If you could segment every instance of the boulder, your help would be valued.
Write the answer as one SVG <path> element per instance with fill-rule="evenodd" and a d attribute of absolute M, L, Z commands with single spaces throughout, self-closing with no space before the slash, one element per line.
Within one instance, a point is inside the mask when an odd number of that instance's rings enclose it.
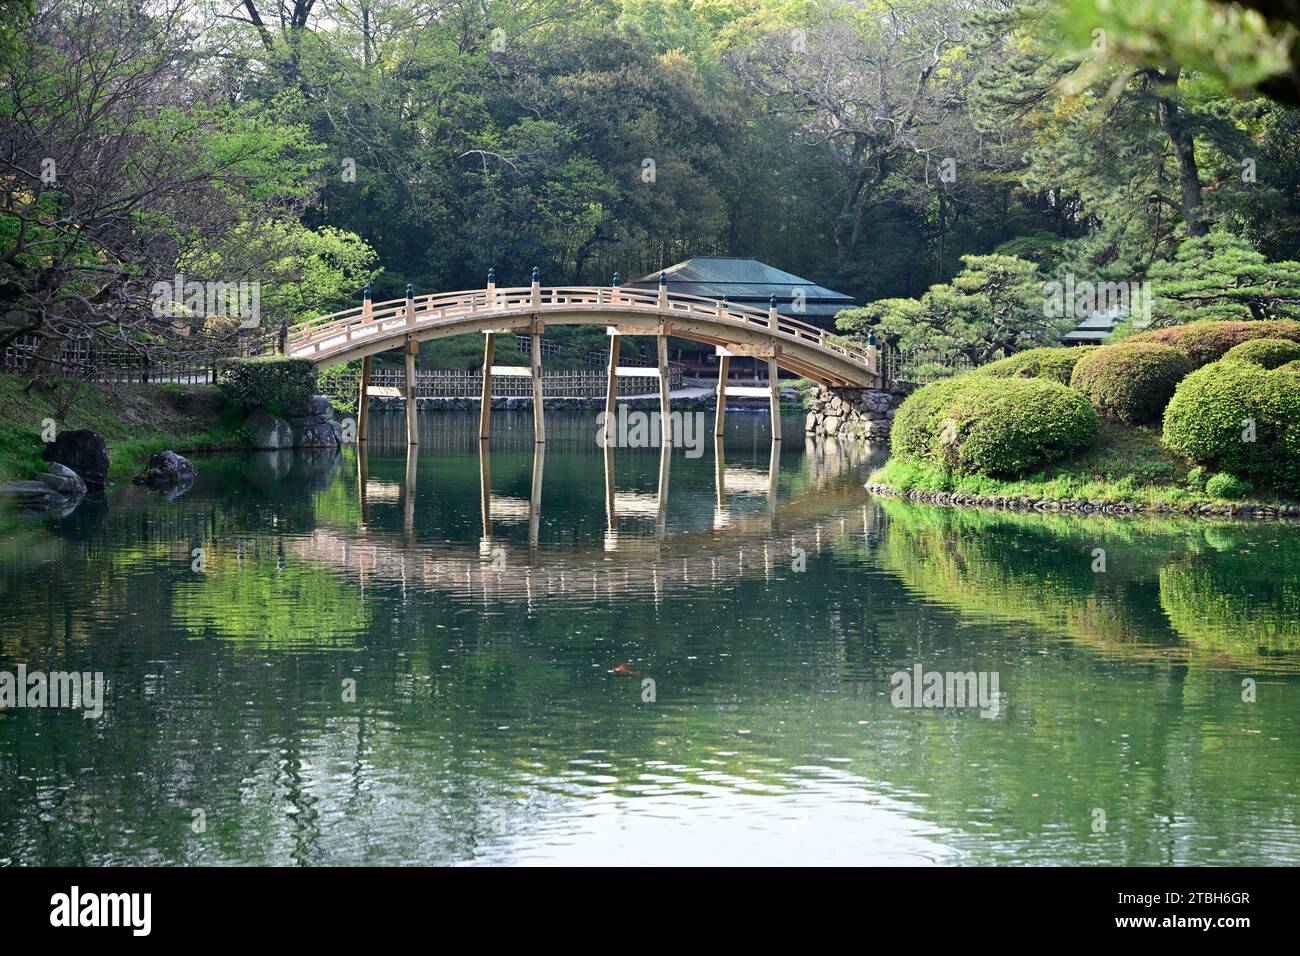
<path fill-rule="evenodd" d="M 255 410 L 246 418 L 245 425 L 251 433 L 250 445 L 258 450 L 277 450 L 293 448 L 294 438 L 291 427 L 285 420 L 261 408 Z"/>
<path fill-rule="evenodd" d="M 172 451 L 168 450 L 152 455 L 144 473 L 132 479 L 135 483 L 148 485 L 154 487 L 160 487 L 192 482 L 197 475 L 197 469 L 190 460 Z"/>
<path fill-rule="evenodd" d="M 78 474 L 68 467 L 57 462 L 48 463 L 47 473 L 38 475 L 36 479 L 66 499 L 78 500 L 86 494 L 87 486 Z"/>
<path fill-rule="evenodd" d="M 21 510 L 50 512 L 60 517 L 64 517 L 76 509 L 81 499 L 64 496 L 43 482 L 39 481 L 18 481 L 0 484 L 0 511 L 16 508 Z"/>
<path fill-rule="evenodd" d="M 103 438 L 91 430 L 82 429 L 60 432 L 54 441 L 47 444 L 42 454 L 43 459 L 48 462 L 55 462 L 65 466 L 80 476 L 89 490 L 96 491 L 103 490 L 108 483 L 109 460 Z"/>
<path fill-rule="evenodd" d="M 341 430 L 337 424 L 331 421 L 312 421 L 292 425 L 293 441 L 294 448 L 337 448 L 341 442 Z"/>

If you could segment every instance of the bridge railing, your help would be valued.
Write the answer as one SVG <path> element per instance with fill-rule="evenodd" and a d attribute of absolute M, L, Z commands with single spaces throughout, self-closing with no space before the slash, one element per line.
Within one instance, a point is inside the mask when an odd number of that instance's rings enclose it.
<path fill-rule="evenodd" d="M 811 324 L 750 306 L 719 302 L 707 297 L 671 293 L 666 296 L 666 307 L 661 310 L 659 294 L 654 290 L 617 287 L 556 287 L 536 288 L 525 286 L 428 294 L 359 306 L 299 323 L 290 329 L 287 340 L 289 352 L 318 351 L 322 343 L 340 338 L 347 342 L 380 336 L 411 324 L 426 325 L 481 314 L 572 309 L 627 308 L 665 313 L 670 323 L 674 313 L 716 320 L 793 339 L 831 351 L 867 369 L 879 373 L 877 357 Z"/>

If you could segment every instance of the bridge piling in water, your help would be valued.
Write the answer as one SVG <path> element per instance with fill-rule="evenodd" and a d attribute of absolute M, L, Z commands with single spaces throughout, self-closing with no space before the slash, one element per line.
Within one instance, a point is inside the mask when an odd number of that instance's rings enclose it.
<path fill-rule="evenodd" d="M 484 355 L 479 430 L 481 439 L 488 439 L 490 435 L 491 411 L 493 376 L 492 368 L 494 363 L 495 343 L 496 333 L 489 331 L 484 334 Z"/>
<path fill-rule="evenodd" d="M 358 393 L 357 428 L 357 439 L 358 443 L 367 441 L 368 433 L 369 407 L 369 383 L 372 365 L 372 360 L 370 356 L 364 356 L 362 361 Z"/>
<path fill-rule="evenodd" d="M 419 343 L 412 337 L 408 336 L 405 351 L 405 401 L 407 436 L 408 445 L 419 444 L 418 431 L 416 387 L 416 356 L 419 350 Z"/>
<path fill-rule="evenodd" d="M 659 378 L 661 435 L 661 444 L 666 447 L 671 445 L 673 439 L 670 412 L 670 389 L 671 385 L 669 376 L 667 342 L 668 338 L 667 334 L 660 334 L 656 336 L 657 348 L 657 359 Z"/>

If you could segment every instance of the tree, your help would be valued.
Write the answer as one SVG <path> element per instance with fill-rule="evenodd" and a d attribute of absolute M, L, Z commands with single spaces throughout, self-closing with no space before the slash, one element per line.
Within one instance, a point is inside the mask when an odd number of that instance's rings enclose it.
<path fill-rule="evenodd" d="M 879 8 L 873 5 L 836 0 L 803 8 L 808 12 L 792 17 L 775 14 L 773 8 L 760 4 L 755 15 L 735 27 L 736 38 L 730 57 L 734 70 L 758 92 L 773 113 L 795 120 L 800 140 L 825 147 L 842 173 L 842 196 L 834 232 L 840 266 L 848 262 L 862 240 L 869 215 L 884 185 L 906 160 L 920 158 L 926 181 L 938 178 L 942 161 L 955 161 L 959 144 L 965 145 L 963 161 L 972 159 L 981 141 L 964 112 L 965 90 L 970 78 L 964 5 L 946 0 L 921 0 Z"/>
<path fill-rule="evenodd" d="M 927 377 L 951 373 L 954 367 L 966 363 L 977 366 L 1026 348 L 1056 344 L 1064 327 L 1060 321 L 1049 318 L 1044 307 L 1043 283 L 1034 264 L 1009 255 L 963 255 L 964 269 L 948 284 L 935 284 L 919 299 L 887 299 L 838 314 L 837 328 L 859 338 L 871 330 L 907 354 L 906 369 Z"/>
<path fill-rule="evenodd" d="M 1153 297 L 1153 324 L 1158 326 L 1179 324 L 1196 320 L 1231 320 L 1295 318 L 1300 315 L 1300 261 L 1270 262 L 1249 243 L 1222 230 L 1215 230 L 1205 236 L 1189 238 L 1180 245 L 1173 260 L 1156 265 L 1150 272 Z"/>
<path fill-rule="evenodd" d="M 196 344 L 181 334 L 205 323 L 181 322 L 174 303 L 160 304 L 157 290 L 179 284 L 182 267 L 213 268 L 183 279 L 220 286 L 271 280 L 266 267 L 284 248 L 258 258 L 257 243 L 245 242 L 238 256 L 220 254 L 237 237 L 249 239 L 295 221 L 313 195 L 317 152 L 302 126 L 285 121 L 283 103 L 263 104 L 256 109 L 206 102 L 195 53 L 199 32 L 183 0 L 143 10 L 125 0 L 88 0 L 74 9 L 56 4 L 42 7 L 29 18 L 23 50 L 6 65 L 0 100 L 0 349 L 23 334 L 37 338 L 39 356 L 50 362 L 65 340 L 90 337 L 146 355 L 158 345 Z"/>

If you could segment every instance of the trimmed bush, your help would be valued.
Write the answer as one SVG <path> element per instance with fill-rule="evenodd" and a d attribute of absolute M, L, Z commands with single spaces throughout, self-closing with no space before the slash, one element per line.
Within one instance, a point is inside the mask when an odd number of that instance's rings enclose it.
<path fill-rule="evenodd" d="M 1214 362 L 1192 373 L 1180 383 L 1164 414 L 1164 441 L 1169 448 L 1205 466 L 1283 490 L 1300 490 L 1300 377 L 1280 370 L 1270 371 L 1256 365 L 1235 361 Z"/>
<path fill-rule="evenodd" d="M 1068 386 L 1075 365 L 1081 357 L 1095 350 L 1097 346 L 1079 346 L 1075 347 L 1047 347 L 1030 349 L 980 367 L 978 373 L 1001 378 L 1042 378 L 1056 381 Z"/>
<path fill-rule="evenodd" d="M 1269 369 L 1274 369 L 1286 364 L 1300 360 L 1300 343 L 1284 339 L 1262 338 L 1247 341 L 1233 347 L 1224 356 L 1224 360 L 1243 361 Z"/>
<path fill-rule="evenodd" d="M 217 382 L 226 398 L 243 409 L 263 408 L 276 414 L 283 414 L 288 410 L 307 407 L 316 391 L 317 369 L 311 360 L 278 356 L 264 356 L 252 358 L 223 360 L 217 366 Z"/>
<path fill-rule="evenodd" d="M 1112 345 L 1102 346 L 1082 357 L 1075 365 L 1069 385 L 1085 395 L 1101 415 L 1132 425 L 1143 424 L 1158 419 L 1172 396 L 1177 385 L 1193 369 L 1189 359 L 1181 352 L 1169 346 L 1152 343 L 1132 343 L 1131 339 Z"/>
<path fill-rule="evenodd" d="M 1300 322 L 1281 320 L 1237 321 L 1197 322 L 1137 334 L 1124 339 L 1123 343 L 1146 342 L 1171 346 L 1186 354 L 1197 368 L 1219 360 L 1233 347 L 1243 342 L 1260 338 L 1286 339 L 1300 342 Z"/>
<path fill-rule="evenodd" d="M 981 474 L 993 477 L 1016 476 L 1087 447 L 1096 435 L 1099 423 L 1095 411 L 1083 396 L 1065 386 L 1043 379 L 996 379 L 974 372 L 928 385 L 909 397 L 900 407 L 894 421 L 890 449 L 898 456 L 941 463 L 957 475 Z"/>
<path fill-rule="evenodd" d="M 1240 499 L 1251 493 L 1253 486 L 1248 482 L 1226 472 L 1219 472 L 1208 480 L 1205 485 L 1205 492 L 1213 497 L 1227 499 Z"/>

